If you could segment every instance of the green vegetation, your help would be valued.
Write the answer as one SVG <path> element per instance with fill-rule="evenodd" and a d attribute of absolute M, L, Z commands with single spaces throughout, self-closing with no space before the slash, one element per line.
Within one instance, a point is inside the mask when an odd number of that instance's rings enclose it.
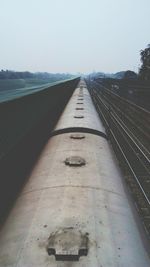
<path fill-rule="evenodd" d="M 150 43 L 144 50 L 140 50 L 142 51 L 140 52 L 142 65 L 139 71 L 139 78 L 143 80 L 150 81 Z"/>
<path fill-rule="evenodd" d="M 71 78 L 75 78 L 76 77 L 70 74 L 58 74 L 60 73 L 53 74 L 45 72 L 44 73 L 40 72 L 36 73 L 24 72 L 18 72 L 6 70 L 7 71 L 1 70 L 0 73 L 0 91 L 8 90 L 13 89 L 27 88 L 32 87 L 44 85 L 50 83 L 54 83 L 54 82 L 67 80 Z"/>
<path fill-rule="evenodd" d="M 27 79 L 23 80 L 25 81 L 25 86 L 28 87 L 36 86 L 43 85 L 48 83 L 52 83 L 52 80 L 50 79 Z"/>
<path fill-rule="evenodd" d="M 13 89 L 24 88 L 26 85 L 26 83 L 24 79 L 0 79 L 0 91 Z"/>

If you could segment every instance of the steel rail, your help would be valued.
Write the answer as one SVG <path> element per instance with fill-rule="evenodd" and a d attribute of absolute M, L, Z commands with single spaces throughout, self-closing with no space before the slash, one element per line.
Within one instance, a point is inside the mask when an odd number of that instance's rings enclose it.
<path fill-rule="evenodd" d="M 146 119 L 144 124 L 143 121 L 143 120 L 141 117 L 140 120 L 136 118 L 136 120 L 134 123 L 135 115 L 134 117 L 129 115 L 128 113 L 127 115 L 124 111 L 124 110 L 121 109 L 119 104 L 117 103 L 118 106 L 116 106 L 116 104 L 113 100 L 113 102 L 108 99 L 108 96 L 104 96 L 103 94 L 103 97 L 107 99 L 107 101 L 110 105 L 115 107 L 115 109 L 116 109 L 120 112 L 121 112 L 124 117 L 133 124 L 135 128 L 136 128 L 147 138 L 149 138 L 149 133 L 146 132 L 143 128 L 139 127 L 139 124 L 138 126 L 136 121 L 142 125 L 145 126 L 145 123 L 148 123 Z M 136 116 L 139 116 L 139 114 L 136 114 Z M 131 111 L 130 109 L 130 115 L 131 113 L 132 115 Z M 99 91 L 98 94 L 100 94 Z M 129 113 L 129 109 L 128 112 Z"/>
<path fill-rule="evenodd" d="M 143 187 L 143 186 L 139 180 L 139 179 L 136 174 L 132 166 L 124 152 L 115 136 L 114 131 L 113 133 L 112 129 L 110 129 L 108 130 L 112 133 L 111 134 L 115 141 L 125 160 L 130 170 L 133 175 L 133 176 L 139 187 L 145 199 L 148 204 L 149 205 L 150 205 L 150 201 Z M 108 110 L 105 112 L 109 112 L 109 109 L 107 105 L 103 103 L 103 101 L 99 99 L 98 95 L 97 97 L 98 98 L 97 102 L 101 101 L 101 102 L 106 110 Z M 104 119 L 105 117 L 105 123 L 107 120 L 104 114 L 103 113 L 102 109 L 99 109 L 102 111 L 100 112 L 103 117 Z M 97 95 L 95 91 L 94 94 L 95 95 Z M 98 107 L 100 106 L 98 105 L 97 105 Z M 108 122 L 107 125 L 109 125 Z M 96 100 L 96 97 L 94 97 L 95 98 Z M 135 154 L 137 157 L 136 153 Z"/>
<path fill-rule="evenodd" d="M 120 112 L 121 112 L 125 119 L 127 119 L 129 122 L 130 123 L 134 125 L 134 127 L 138 129 L 138 131 L 142 132 L 144 138 L 145 135 L 147 142 L 146 140 L 146 146 L 149 142 L 148 139 L 149 141 L 150 133 L 149 135 L 150 128 L 149 124 L 150 120 L 149 121 L 150 116 L 150 112 L 125 99 L 119 96 L 115 93 L 109 89 L 98 83 L 94 83 L 96 84 L 100 87 L 98 88 L 96 88 L 97 93 L 103 95 L 103 97 L 107 99 L 111 106 L 113 105 Z M 124 112 L 123 107 L 127 108 L 123 105 L 128 105 L 127 114 Z M 145 147 L 145 152 L 149 154 L 147 150 Z M 110 103 L 109 96 L 111 97 L 111 103 Z M 105 89 L 103 90 L 99 90 L 103 88 Z M 140 124 L 143 127 L 139 127 Z M 117 106 L 116 104 L 117 101 Z M 134 113 L 134 117 L 133 115 Z"/>
<path fill-rule="evenodd" d="M 127 127 L 123 121 L 116 112 L 114 108 L 111 107 L 111 112 L 112 110 L 115 115 L 116 115 L 123 125 L 128 131 L 129 132 L 128 135 L 129 136 L 140 151 L 149 163 L 150 163 L 150 158 L 148 157 L 149 155 L 150 157 L 150 153 L 149 151 L 141 142 L 137 136 L 133 133 L 131 131 L 129 128 L 130 127 Z M 145 154 L 140 147 L 140 145 L 143 149 L 148 155 L 148 156 Z M 141 128 L 137 127 L 140 131 L 141 131 Z M 109 110 L 109 106 L 107 106 L 108 108 Z M 98 97 L 100 97 L 99 94 Z M 134 140 L 135 139 L 136 139 L 136 141 Z M 106 101 L 105 102 L 106 104 Z M 136 142 L 137 141 L 137 144 Z M 134 139 L 133 138 L 134 137 Z"/>
<path fill-rule="evenodd" d="M 121 120 L 122 124 L 120 122 L 120 117 L 119 119 L 115 118 L 118 117 L 116 113 L 113 111 L 115 113 L 115 117 L 113 113 L 111 113 L 111 115 L 115 121 L 119 124 L 122 129 L 128 137 L 133 143 L 137 149 L 138 150 L 140 151 L 144 159 L 142 160 L 140 156 L 139 155 L 131 145 L 132 144 L 129 144 L 131 148 L 135 154 L 137 158 L 138 158 L 140 162 L 149 174 L 150 174 L 150 172 L 147 167 L 146 164 L 144 164 L 143 160 L 146 160 L 149 164 L 150 162 L 149 158 L 144 154 L 144 153 L 132 137 L 128 132 L 127 130 L 129 130 Z M 107 104 L 106 106 L 103 102 L 103 105 L 105 105 L 105 109 L 107 106 L 107 112 L 108 110 Z M 104 101 L 100 101 L 102 102 Z"/>
<path fill-rule="evenodd" d="M 120 126 L 125 132 L 135 145 L 137 148 L 145 158 L 148 162 L 149 163 L 150 163 L 150 159 L 147 156 L 143 151 L 140 146 L 136 143 L 134 139 L 135 138 L 141 146 L 143 146 L 144 150 L 146 150 L 148 154 L 150 154 L 148 150 L 145 148 L 140 141 L 130 130 L 120 118 L 117 113 L 113 110 L 111 108 L 111 114 L 116 121 L 117 121 Z M 104 106 L 107 106 L 107 109 L 109 109 L 108 106 L 106 105 Z M 132 135 L 135 137 L 133 138 L 132 136 L 130 135 Z"/>
<path fill-rule="evenodd" d="M 142 107 L 124 98 L 120 96 L 114 92 L 107 88 L 103 85 L 96 82 L 95 83 L 97 84 L 105 89 L 105 90 L 113 95 L 114 95 L 118 98 L 127 103 L 131 106 L 133 106 L 141 111 L 147 115 L 149 115 L 150 117 L 150 111 L 145 109 Z"/>
<path fill-rule="evenodd" d="M 119 143 L 115 137 L 115 136 L 112 131 L 113 130 L 110 130 L 112 135 L 118 146 L 120 150 L 126 161 L 126 162 L 128 165 L 135 179 L 143 194 L 148 204 L 149 205 L 150 205 L 150 201 L 147 196 L 140 182 L 139 181 L 139 180 L 134 171 L 131 165 L 122 149 Z"/>

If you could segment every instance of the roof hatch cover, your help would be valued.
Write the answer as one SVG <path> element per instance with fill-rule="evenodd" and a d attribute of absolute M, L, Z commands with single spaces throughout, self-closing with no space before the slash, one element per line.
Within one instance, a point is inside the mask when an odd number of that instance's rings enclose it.
<path fill-rule="evenodd" d="M 66 158 L 65 163 L 65 164 L 71 167 L 78 167 L 82 166 L 86 164 L 86 161 L 82 158 L 78 156 L 73 156 Z"/>
<path fill-rule="evenodd" d="M 81 255 L 82 256 L 87 256 L 88 252 L 88 233 L 82 234 L 79 230 L 72 228 L 74 227 L 69 227 L 67 228 L 61 229 L 51 234 L 48 240 L 47 251 L 49 255 L 54 255 L 57 262 L 58 261 L 78 261 Z"/>

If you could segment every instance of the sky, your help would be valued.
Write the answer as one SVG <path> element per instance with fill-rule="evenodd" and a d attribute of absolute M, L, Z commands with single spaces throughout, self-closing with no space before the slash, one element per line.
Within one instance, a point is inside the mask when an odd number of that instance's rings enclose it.
<path fill-rule="evenodd" d="M 150 41 L 150 0 L 0 0 L 0 69 L 6 69 L 19 71 L 23 71 L 27 70 L 33 72 L 41 71 L 42 72 L 50 72 L 89 73 L 95 71 L 99 71 L 111 73 L 129 69 L 137 72 L 140 65 L 140 50 L 146 48 Z"/>

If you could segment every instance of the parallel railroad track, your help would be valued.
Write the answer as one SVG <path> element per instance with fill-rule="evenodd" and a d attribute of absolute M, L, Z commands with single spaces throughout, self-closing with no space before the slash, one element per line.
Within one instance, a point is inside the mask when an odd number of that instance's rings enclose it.
<path fill-rule="evenodd" d="M 125 177 L 135 201 L 136 206 L 140 214 L 144 224 L 147 233 L 150 238 L 150 122 L 150 112 L 149 112 L 126 100 L 107 89 L 96 83 L 92 83 L 90 91 L 95 105 L 99 114 L 103 121 L 106 127 L 108 135 L 111 141 L 121 166 L 125 173 Z"/>
<path fill-rule="evenodd" d="M 108 104 L 110 108 L 113 108 L 125 123 L 132 131 L 133 135 L 142 143 L 142 146 L 148 147 L 149 152 L 150 150 L 150 142 L 149 144 L 150 136 L 150 112 L 138 106 L 132 102 L 131 102 L 126 99 L 119 96 L 105 87 L 101 86 L 101 90 L 98 91 L 98 93 L 106 102 Z"/>

